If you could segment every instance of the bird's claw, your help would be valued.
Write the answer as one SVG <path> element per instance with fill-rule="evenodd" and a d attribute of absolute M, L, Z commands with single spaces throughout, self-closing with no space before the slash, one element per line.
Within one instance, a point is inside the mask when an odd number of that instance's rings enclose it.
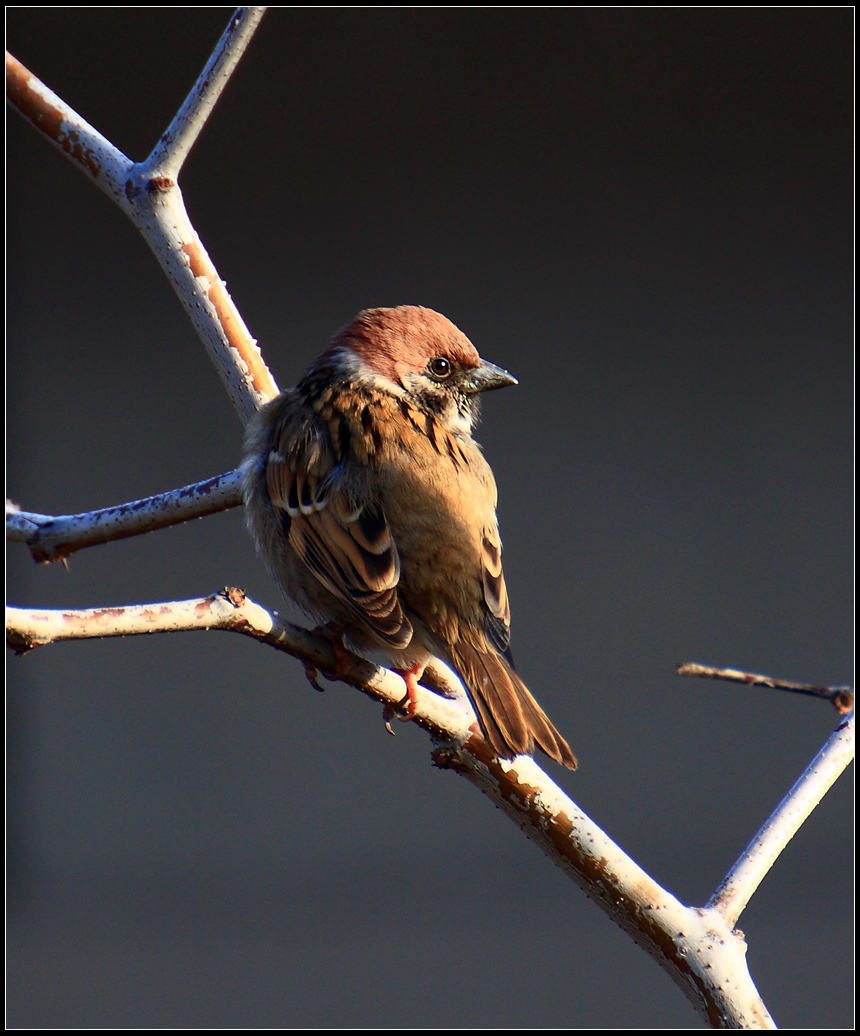
<path fill-rule="evenodd" d="M 389 702 L 384 706 L 383 717 L 385 728 L 394 737 L 394 731 L 391 726 L 391 720 L 396 715 L 401 722 L 410 722 L 417 713 L 417 680 L 424 668 L 416 665 L 407 670 L 394 669 L 403 679 L 406 686 L 406 695 L 395 704 Z"/>
<path fill-rule="evenodd" d="M 397 710 L 397 718 L 402 722 L 408 722 L 412 720 L 416 714 L 417 710 L 417 702 L 414 695 L 414 691 L 410 688 L 407 693 L 397 704 L 394 708 Z"/>
<path fill-rule="evenodd" d="M 312 687 L 317 691 L 324 694 L 324 689 L 318 682 L 319 673 L 317 668 L 311 665 L 305 665 L 305 675 Z"/>
<path fill-rule="evenodd" d="M 413 719 L 417 711 L 417 693 L 418 681 L 424 670 L 424 666 L 417 663 L 407 669 L 394 669 L 402 678 L 406 686 L 406 694 L 395 706 L 398 713 L 398 719 L 405 723 Z"/>
<path fill-rule="evenodd" d="M 383 713 L 383 719 L 385 728 L 391 736 L 395 736 L 395 732 L 392 728 L 390 722 L 394 715 L 394 706 L 389 703 L 384 706 Z"/>

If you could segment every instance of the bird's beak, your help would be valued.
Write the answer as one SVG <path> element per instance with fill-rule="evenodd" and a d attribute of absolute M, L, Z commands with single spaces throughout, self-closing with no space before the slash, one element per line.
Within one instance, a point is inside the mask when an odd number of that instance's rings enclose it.
<path fill-rule="evenodd" d="M 488 361 L 482 360 L 481 365 L 472 371 L 461 383 L 466 392 L 473 393 L 478 393 L 518 383 L 516 378 L 500 367 Z"/>

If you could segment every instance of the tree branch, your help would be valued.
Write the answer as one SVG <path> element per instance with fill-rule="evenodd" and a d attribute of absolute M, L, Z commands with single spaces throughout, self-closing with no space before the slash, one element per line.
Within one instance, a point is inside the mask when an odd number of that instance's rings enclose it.
<path fill-rule="evenodd" d="M 573 880 L 664 967 L 713 1027 L 773 1028 L 773 1023 L 748 973 L 744 937 L 732 927 L 773 861 L 851 758 L 854 717 L 840 728 L 756 837 L 704 908 L 687 907 L 662 888 L 600 830 L 528 756 L 509 761 L 496 759 L 478 730 L 476 719 L 456 675 L 440 663 L 428 668 L 425 681 L 449 696 L 419 691 L 414 721 L 435 740 L 434 763 L 466 776 L 512 818 Z M 7 54 L 7 87 L 12 104 L 131 218 L 159 260 L 205 344 L 238 412 L 245 419 L 277 392 L 277 386 L 189 220 L 176 179 L 188 153 L 261 18 L 263 9 L 238 9 L 195 87 L 149 157 L 136 165 Z M 329 639 L 283 622 L 233 588 L 205 598 L 141 606 L 59 611 L 8 609 L 7 640 L 19 654 L 59 640 L 197 629 L 219 629 L 244 634 L 301 659 L 314 685 L 318 668 L 333 673 L 391 710 L 401 703 L 405 686 L 399 676 L 352 655 L 346 667 Z M 82 515 L 55 517 L 18 512 L 6 519 L 9 538 L 26 542 L 37 560 L 56 560 L 86 546 L 186 520 L 240 503 L 238 472 L 140 501 Z M 818 688 L 691 664 L 678 671 L 828 697 L 843 712 L 847 707 L 846 688 Z"/>
<path fill-rule="evenodd" d="M 78 639 L 96 639 L 162 632 L 217 630 L 242 633 L 301 660 L 314 683 L 317 669 L 334 674 L 337 679 L 359 689 L 388 707 L 398 706 L 403 699 L 405 684 L 400 676 L 350 652 L 336 651 L 329 637 L 286 622 L 248 598 L 241 589 L 228 588 L 203 598 L 150 604 L 62 610 L 6 608 L 7 643 L 19 656 L 44 645 Z M 420 698 L 420 706 L 414 721 L 439 740 L 463 743 L 473 736 L 472 725 L 477 729 L 476 719 L 457 675 L 436 659 L 426 671 L 424 682 L 440 693 L 424 692 Z"/>
<path fill-rule="evenodd" d="M 161 494 L 94 511 L 71 515 L 52 516 L 26 512 L 7 502 L 6 523 L 6 541 L 26 543 L 35 562 L 52 562 L 61 560 L 84 548 L 164 528 L 225 510 L 242 504 L 241 475 L 238 469 L 224 474 Z"/>
<path fill-rule="evenodd" d="M 266 7 L 248 7 L 237 9 L 192 89 L 157 145 L 142 166 L 152 178 L 163 177 L 176 180 L 184 162 L 265 13 Z"/>
<path fill-rule="evenodd" d="M 218 79 L 209 81 L 205 72 L 147 162 L 134 164 L 7 52 L 7 94 L 11 103 L 129 216 L 155 255 L 191 319 L 242 420 L 246 421 L 261 405 L 278 393 L 277 385 L 187 215 L 179 187 L 172 175 L 156 174 L 154 168 L 178 169 L 238 60 L 262 15 L 244 16 L 239 9 L 213 56 L 212 75 Z"/>
<path fill-rule="evenodd" d="M 757 674 L 753 674 L 734 669 L 714 667 L 691 662 L 678 665 L 678 675 L 703 677 L 741 683 L 751 686 L 760 686 L 818 697 L 830 701 L 841 715 L 846 715 L 854 709 L 854 692 L 850 686 L 819 686 L 794 682 Z"/>
<path fill-rule="evenodd" d="M 8 100 L 33 126 L 68 158 L 124 211 L 128 212 L 125 185 L 133 165 L 132 161 L 96 130 L 10 54 L 6 51 L 6 84 Z"/>
<path fill-rule="evenodd" d="M 512 818 L 524 832 L 665 969 L 714 1028 L 770 1028 L 774 1026 L 746 968 L 744 936 L 732 930 L 735 918 L 724 907 L 720 888 L 705 909 L 686 906 L 661 887 L 619 847 L 528 756 L 509 761 L 497 759 L 479 732 L 475 717 L 455 673 L 436 662 L 429 674 L 434 688 L 444 690 L 450 698 L 419 689 L 414 720 L 436 743 L 434 763 L 466 777 Z M 328 638 L 284 622 L 245 597 L 243 591 L 228 589 L 201 599 L 142 606 L 55 612 L 9 609 L 7 637 L 19 654 L 57 640 L 198 629 L 222 629 L 253 637 L 302 660 L 315 687 L 317 668 L 334 673 L 392 711 L 402 700 L 405 685 L 400 677 L 352 654 L 346 666 Z M 758 881 L 778 854 L 774 847 L 781 837 L 786 843 L 797 828 L 773 825 L 768 861 L 758 855 Z M 733 904 L 741 902 L 734 892 Z"/>
<path fill-rule="evenodd" d="M 810 764 L 728 873 L 708 903 L 708 908 L 718 911 L 730 927 L 734 927 L 744 908 L 781 852 L 854 757 L 854 711 L 842 721 Z"/>

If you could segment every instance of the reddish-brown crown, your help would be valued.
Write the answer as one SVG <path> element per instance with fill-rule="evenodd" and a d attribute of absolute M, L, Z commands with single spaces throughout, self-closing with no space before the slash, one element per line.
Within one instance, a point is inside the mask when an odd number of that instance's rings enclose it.
<path fill-rule="evenodd" d="M 431 309 L 415 306 L 364 310 L 334 337 L 327 351 L 334 353 L 348 347 L 377 373 L 400 385 L 403 375 L 425 369 L 429 360 L 436 357 L 445 357 L 461 369 L 475 369 L 482 363 L 478 352 L 466 336 L 447 318 Z"/>

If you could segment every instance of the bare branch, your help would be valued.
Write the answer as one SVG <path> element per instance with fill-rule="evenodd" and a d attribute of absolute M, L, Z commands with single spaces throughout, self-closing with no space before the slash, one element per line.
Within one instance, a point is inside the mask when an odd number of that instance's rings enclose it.
<path fill-rule="evenodd" d="M 6 526 L 6 540 L 27 544 L 34 560 L 38 562 L 58 561 L 84 548 L 145 533 L 216 513 L 242 504 L 241 474 L 236 470 L 165 493 L 94 511 L 72 515 L 50 516 L 23 511 L 7 503 Z"/>
<path fill-rule="evenodd" d="M 7 643 L 19 655 L 39 647 L 67 640 L 202 630 L 221 630 L 250 636 L 297 658 L 309 669 L 331 673 L 337 673 L 337 679 L 352 685 L 387 706 L 397 706 L 404 698 L 405 684 L 401 677 L 349 652 L 336 653 L 330 638 L 286 622 L 248 598 L 241 589 L 229 588 L 203 598 L 153 604 L 60 610 L 7 608 L 6 619 Z M 428 691 L 422 694 L 414 721 L 440 741 L 463 743 L 472 736 L 475 718 L 457 675 L 437 659 L 427 672 L 429 682 L 448 697 Z"/>
<path fill-rule="evenodd" d="M 165 177 L 176 180 L 184 162 L 265 13 L 266 7 L 240 7 L 236 11 L 194 86 L 154 150 L 143 164 L 150 177 Z"/>
<path fill-rule="evenodd" d="M 481 735 L 473 712 L 457 676 L 440 663 L 428 668 L 426 681 L 444 695 L 419 691 L 414 720 L 435 740 L 434 763 L 466 776 L 498 805 L 593 899 L 664 967 L 713 1027 L 775 1027 L 746 969 L 744 937 L 732 927 L 780 852 L 846 766 L 853 754 L 853 718 L 841 725 L 729 873 L 704 909 L 685 906 L 663 889 L 600 830 L 528 756 L 509 761 L 496 759 Z M 7 54 L 7 82 L 10 99 L 23 115 L 119 205 L 134 222 L 160 262 L 198 330 L 241 417 L 246 418 L 277 392 L 276 384 L 188 218 L 176 179 L 185 159 L 260 20 L 264 8 L 238 9 L 186 101 L 147 160 L 136 165 Z M 299 658 L 316 687 L 316 669 L 330 672 L 394 711 L 404 697 L 402 678 L 354 655 L 345 663 L 328 638 L 281 621 L 234 588 L 201 599 L 136 606 L 59 611 L 8 609 L 7 640 L 18 654 L 61 640 L 202 629 L 239 632 Z M 49 516 L 16 511 L 7 516 L 7 538 L 27 543 L 36 560 L 58 560 L 83 547 L 164 527 L 241 503 L 238 471 L 165 494 L 81 515 Z M 698 675 L 825 697 L 844 713 L 854 706 L 849 688 L 822 688 L 690 663 L 679 668 L 680 675 Z"/>
<path fill-rule="evenodd" d="M 188 217 L 179 187 L 170 180 L 129 179 L 129 189 L 136 205 L 133 220 L 161 264 L 194 325 L 243 423 L 262 405 L 277 394 L 278 388 L 256 344 Z"/>
<path fill-rule="evenodd" d="M 721 668 L 694 663 L 685 663 L 678 666 L 678 675 L 704 677 L 746 684 L 750 686 L 760 686 L 818 697 L 830 701 L 841 715 L 846 715 L 854 709 L 854 693 L 850 686 L 819 686 L 794 682 L 728 668 Z"/>
<path fill-rule="evenodd" d="M 437 661 L 432 674 L 435 685 L 460 692 L 452 699 L 419 688 L 414 721 L 438 743 L 433 762 L 467 777 L 518 824 L 574 881 L 663 966 L 712 1026 L 723 1028 L 770 1028 L 775 1027 L 750 977 L 745 961 L 746 943 L 717 910 L 686 907 L 654 881 L 581 810 L 529 756 L 499 761 L 479 732 L 473 712 L 455 674 Z M 221 629 L 248 635 L 301 659 L 314 683 L 317 668 L 331 672 L 392 710 L 403 699 L 404 683 L 399 676 L 351 654 L 346 672 L 329 639 L 279 620 L 234 588 L 201 599 L 139 606 L 55 612 L 12 609 L 7 613 L 7 638 L 19 654 L 56 640 L 200 629 Z"/>
<path fill-rule="evenodd" d="M 453 768 L 478 786 L 621 927 L 662 966 L 713 1028 L 776 1028 L 752 980 L 746 964 L 746 944 L 742 933 L 733 930 L 716 911 L 685 906 L 650 877 L 552 782 L 531 757 L 519 757 L 511 763 L 494 758 L 486 742 L 474 736 L 461 751 L 449 754 L 440 749 L 433 754 L 438 765 Z"/>
<path fill-rule="evenodd" d="M 730 927 L 734 926 L 755 891 L 781 852 L 854 757 L 854 712 L 840 724 L 732 868 L 708 903 L 708 907 L 719 912 Z"/>
<path fill-rule="evenodd" d="M 7 54 L 7 93 L 14 106 L 122 209 L 132 220 L 156 256 L 191 319 L 242 420 L 246 421 L 260 406 L 278 393 L 277 385 L 187 215 L 179 186 L 170 175 L 154 175 L 148 163 L 134 164 L 14 58 Z M 258 18 L 222 43 L 225 53 L 223 67 L 216 62 L 222 81 L 233 68 Z M 194 117 L 194 134 L 199 131 L 222 87 L 201 103 Z M 191 145 L 183 129 L 179 134 L 183 147 Z"/>
<path fill-rule="evenodd" d="M 125 185 L 133 165 L 132 161 L 83 119 L 8 52 L 6 56 L 6 75 L 7 97 L 22 115 L 118 205 L 128 213 Z"/>

